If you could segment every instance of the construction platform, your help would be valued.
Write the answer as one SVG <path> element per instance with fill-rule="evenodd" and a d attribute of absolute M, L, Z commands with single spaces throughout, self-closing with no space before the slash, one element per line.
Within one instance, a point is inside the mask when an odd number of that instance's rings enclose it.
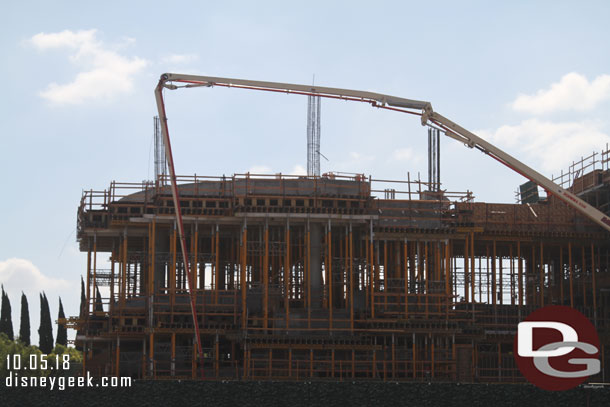
<path fill-rule="evenodd" d="M 255 380 L 364 380 L 494 382 L 524 382 L 513 358 L 513 341 L 517 324 L 533 310 L 548 304 L 566 304 L 579 310 L 595 324 L 600 337 L 601 372 L 590 380 L 610 379 L 610 363 L 605 363 L 610 344 L 610 282 L 608 233 L 552 196 L 532 203 L 498 204 L 475 202 L 471 193 L 448 193 L 420 180 L 388 181 L 357 175 L 326 174 L 320 177 L 242 174 L 229 177 L 178 177 L 180 200 L 194 280 L 192 288 L 204 358 L 197 360 L 187 278 L 177 236 L 174 208 L 168 177 L 138 184 L 112 183 L 107 191 L 85 191 L 78 209 L 78 239 L 81 251 L 87 252 L 86 307 L 70 324 L 77 330 L 76 344 L 86 350 L 84 368 L 97 376 L 114 375 L 161 379 L 193 378 Z M 571 191 L 608 214 L 610 198 L 610 172 L 607 168 L 569 177 Z M 108 267 L 97 266 L 109 257 Z"/>

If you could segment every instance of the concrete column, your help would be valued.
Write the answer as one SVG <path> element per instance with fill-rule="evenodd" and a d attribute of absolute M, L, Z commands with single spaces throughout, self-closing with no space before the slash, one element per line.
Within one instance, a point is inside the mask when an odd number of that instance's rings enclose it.
<path fill-rule="evenodd" d="M 169 233 L 169 229 L 162 228 L 157 225 L 155 237 L 155 256 L 169 256 L 169 241 L 170 237 Z M 164 283 L 165 279 L 165 272 L 167 264 L 166 262 L 155 259 L 154 272 L 154 292 L 157 293 Z"/>

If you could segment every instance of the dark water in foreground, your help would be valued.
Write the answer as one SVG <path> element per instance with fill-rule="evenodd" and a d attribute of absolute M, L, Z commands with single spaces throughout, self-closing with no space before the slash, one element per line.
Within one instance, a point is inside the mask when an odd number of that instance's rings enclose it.
<path fill-rule="evenodd" d="M 0 406 L 111 406 L 215 406 L 378 406 L 480 406 L 491 407 L 514 406 L 522 407 L 529 406 L 599 406 L 610 407 L 610 387 L 599 389 L 576 388 L 565 392 L 547 392 L 528 385 L 447 384 L 367 382 L 247 382 L 133 381 L 131 388 L 82 388 L 59 390 L 20 388 L 8 388 L 0 382 Z"/>

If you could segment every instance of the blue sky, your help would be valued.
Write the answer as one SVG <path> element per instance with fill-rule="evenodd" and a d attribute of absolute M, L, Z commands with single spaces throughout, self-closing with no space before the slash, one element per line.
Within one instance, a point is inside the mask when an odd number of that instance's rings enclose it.
<path fill-rule="evenodd" d="M 153 90 L 159 75 L 167 71 L 296 83 L 311 83 L 313 74 L 318 85 L 367 90 L 431 102 L 435 110 L 491 141 L 544 174 L 558 173 L 575 159 L 602 149 L 609 141 L 610 53 L 608 49 L 610 6 L 608 2 L 517 1 L 509 2 L 269 2 L 105 2 L 95 6 L 88 2 L 7 2 L 0 27 L 1 72 L 3 79 L 1 140 L 0 259 L 0 278 L 12 300 L 14 326 L 18 330 L 19 296 L 23 289 L 29 296 L 34 342 L 38 325 L 38 291 L 45 289 L 55 316 L 59 294 L 69 315 L 77 315 L 80 277 L 86 269 L 86 259 L 75 243 L 76 209 L 83 189 L 105 189 L 112 180 L 137 182 L 151 178 L 154 166 L 151 155 L 152 118 L 156 113 Z M 306 98 L 221 88 L 167 91 L 166 98 L 178 174 L 225 175 L 253 170 L 290 173 L 306 168 Z M 380 178 L 405 179 L 407 172 L 426 174 L 426 132 L 415 118 L 353 103 L 322 100 L 321 152 L 330 160 L 321 162 L 322 170 L 358 172 Z M 524 179 L 476 151 L 444 137 L 441 141 L 441 179 L 444 188 L 453 191 L 471 190 L 480 201 L 514 202 L 514 192 Z"/>

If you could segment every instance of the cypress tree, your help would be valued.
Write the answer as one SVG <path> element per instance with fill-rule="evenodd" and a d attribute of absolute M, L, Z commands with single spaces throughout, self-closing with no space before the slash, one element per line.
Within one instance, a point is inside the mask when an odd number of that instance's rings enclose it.
<path fill-rule="evenodd" d="M 86 317 L 87 313 L 87 303 L 85 293 L 85 288 L 84 281 L 82 275 L 81 276 L 81 296 L 79 312 L 79 318 L 82 322 Z M 77 344 L 76 349 L 83 352 L 83 348 Z M 76 333 L 78 337 L 82 332 L 79 328 Z M 81 324 L 78 325 L 81 326 Z"/>
<path fill-rule="evenodd" d="M 0 333 L 7 333 L 7 328 L 5 320 L 6 308 L 5 294 L 4 289 L 2 284 L 1 298 L 0 313 Z"/>
<path fill-rule="evenodd" d="M 28 303 L 26 295 L 22 291 L 21 304 L 21 316 L 20 327 L 19 338 L 21 342 L 28 346 L 30 345 L 30 329 L 29 308 Z"/>
<path fill-rule="evenodd" d="M 0 315 L 0 333 L 5 333 L 12 342 L 14 339 L 14 335 L 12 323 L 11 310 L 10 301 L 8 295 L 6 294 L 2 284 L 2 297 Z"/>
<path fill-rule="evenodd" d="M 99 290 L 99 288 L 96 284 L 96 292 L 95 307 L 95 311 L 98 312 L 102 312 L 104 311 L 101 297 L 101 294 Z"/>
<path fill-rule="evenodd" d="M 83 278 L 81 275 L 81 293 L 80 310 L 79 315 L 82 319 L 86 314 L 87 312 L 86 308 L 87 304 L 86 305 L 85 287 Z"/>
<path fill-rule="evenodd" d="M 43 354 L 48 354 L 52 352 L 53 346 L 53 342 L 52 325 L 48 301 L 46 295 L 44 292 L 40 295 L 41 307 L 40 322 L 40 326 L 38 330 L 39 336 L 39 347 Z"/>
<path fill-rule="evenodd" d="M 58 323 L 56 343 L 60 345 L 67 346 L 67 331 L 66 326 Z M 63 306 L 61 299 L 60 297 L 59 300 L 59 305 L 58 320 L 61 319 L 65 319 L 65 316 Z"/>

